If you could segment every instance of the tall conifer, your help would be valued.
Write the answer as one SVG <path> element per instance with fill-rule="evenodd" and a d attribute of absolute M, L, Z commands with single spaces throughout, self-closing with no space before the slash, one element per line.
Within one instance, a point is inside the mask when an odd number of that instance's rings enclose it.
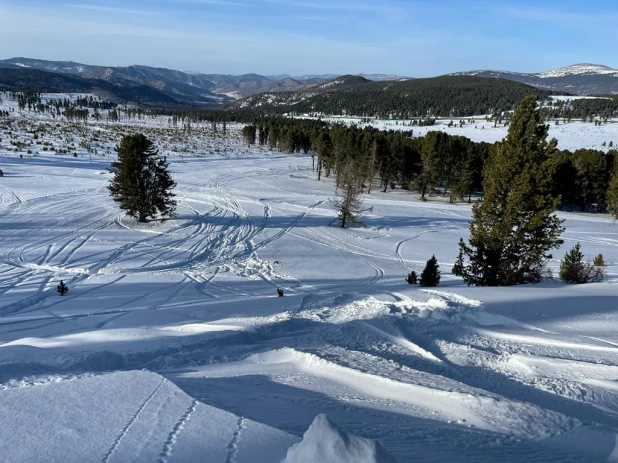
<path fill-rule="evenodd" d="M 176 203 L 173 199 L 174 195 L 171 191 L 176 185 L 167 170 L 169 165 L 166 158 L 158 155 L 158 151 L 150 140 L 142 134 L 124 136 L 120 144 L 116 149 L 118 156 L 118 161 L 111 164 L 115 172 L 108 188 L 112 197 L 128 215 L 137 218 L 140 222 L 144 222 L 149 218 L 154 218 L 158 213 L 164 216 L 174 216 Z"/>
<path fill-rule="evenodd" d="M 546 260 L 552 257 L 548 251 L 561 245 L 562 221 L 554 214 L 560 198 L 552 196 L 552 172 L 548 159 L 556 150 L 557 140 L 547 141 L 549 126 L 544 124 L 533 96 L 527 96 L 517 109 L 510 124 L 508 135 L 499 145 L 488 161 L 485 171 L 483 200 L 473 206 L 473 220 L 470 226 L 470 238 L 469 245 L 462 239 L 460 243 L 460 253 L 452 273 L 463 277 L 466 284 L 481 286 L 502 286 L 537 282 L 541 280 Z"/>
<path fill-rule="evenodd" d="M 609 183 L 609 187 L 606 196 L 607 205 L 607 209 L 614 219 L 618 219 L 618 161 L 614 168 L 614 172 Z"/>

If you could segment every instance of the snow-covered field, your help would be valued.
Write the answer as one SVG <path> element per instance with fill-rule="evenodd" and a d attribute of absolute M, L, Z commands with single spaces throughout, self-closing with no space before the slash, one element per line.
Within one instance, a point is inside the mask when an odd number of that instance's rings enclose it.
<path fill-rule="evenodd" d="M 505 138 L 508 132 L 508 126 L 477 117 L 471 122 L 466 118 L 464 126 L 459 125 L 460 118 L 446 119 L 438 119 L 433 126 L 422 127 L 409 125 L 411 121 L 381 120 L 372 120 L 363 123 L 361 118 L 337 117 L 323 117 L 322 120 L 334 123 L 355 124 L 361 127 L 369 125 L 382 130 L 392 130 L 413 131 L 413 137 L 421 137 L 432 131 L 441 131 L 453 135 L 464 136 L 476 142 L 494 143 Z M 618 121 L 610 118 L 609 122 L 597 126 L 592 122 L 570 121 L 572 122 L 560 121 L 558 126 L 553 122 L 549 123 L 549 137 L 558 139 L 558 149 L 573 151 L 580 149 L 593 149 L 608 152 L 611 141 L 614 147 L 618 147 Z M 318 119 L 314 117 L 302 117 L 305 118 Z M 453 125 L 449 127 L 452 120 Z"/>
<path fill-rule="evenodd" d="M 572 287 L 556 282 L 514 288 L 469 288 L 450 274 L 460 237 L 466 237 L 471 207 L 431 198 L 423 204 L 407 191 L 371 194 L 364 199 L 373 209 L 362 228 L 344 230 L 328 225 L 334 214 L 327 202 L 335 194 L 332 179 L 316 182 L 309 157 L 284 155 L 241 146 L 238 125 L 226 139 L 195 133 L 177 143 L 196 147 L 183 152 L 169 148 L 172 174 L 177 183 L 178 217 L 143 225 L 122 215 L 106 192 L 113 153 L 90 157 L 80 148 L 77 157 L 40 151 L 38 156 L 12 151 L 3 131 L 0 154 L 0 268 L 0 440 L 5 443 L 0 461 L 23 461 L 48 449 L 55 461 L 130 461 L 143 449 L 147 461 L 280 461 L 321 412 L 350 434 L 379 441 L 400 462 L 548 462 L 618 462 L 618 230 L 607 216 L 565 213 L 565 243 L 549 265 L 555 270 L 562 255 L 578 240 L 588 258 L 602 252 L 609 264 L 606 282 Z M 441 287 L 432 290 L 409 286 L 403 279 L 412 268 L 419 273 L 434 252 L 443 271 Z M 100 123 L 73 135 L 75 144 L 97 132 L 104 154 L 123 129 Z M 141 122 L 141 129 L 171 146 L 174 135 L 164 122 Z M 25 125 L 12 116 L 10 137 L 29 138 Z M 63 123 L 45 139 L 54 144 L 67 141 Z M 54 290 L 61 279 L 70 286 L 64 298 Z M 276 288 L 284 288 L 286 297 L 277 297 Z"/>

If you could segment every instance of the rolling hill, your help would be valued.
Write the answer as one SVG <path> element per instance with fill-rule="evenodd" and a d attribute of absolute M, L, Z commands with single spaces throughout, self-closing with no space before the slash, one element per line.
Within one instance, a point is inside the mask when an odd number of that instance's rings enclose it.
<path fill-rule="evenodd" d="M 358 76 L 343 76 L 301 92 L 275 93 L 265 93 L 251 96 L 237 103 L 242 107 L 259 107 L 265 111 L 279 112 L 316 113 L 328 115 L 344 115 L 364 117 L 399 117 L 404 118 L 449 117 L 463 117 L 511 111 L 527 94 L 533 94 L 538 98 L 544 98 L 555 92 L 540 89 L 520 83 L 504 79 L 473 76 L 445 76 L 433 78 L 392 82 L 373 82 Z"/>

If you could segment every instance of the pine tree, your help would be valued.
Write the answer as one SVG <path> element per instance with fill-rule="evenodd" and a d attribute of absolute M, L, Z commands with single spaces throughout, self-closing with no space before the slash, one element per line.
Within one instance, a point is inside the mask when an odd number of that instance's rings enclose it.
<path fill-rule="evenodd" d="M 593 268 L 591 274 L 590 281 L 595 282 L 600 282 L 604 280 L 606 273 L 606 269 L 607 265 L 604 258 L 603 254 L 598 254 L 593 260 L 592 264 Z"/>
<path fill-rule="evenodd" d="M 552 172 L 548 159 L 556 150 L 556 140 L 547 141 L 549 126 L 544 124 L 533 95 L 525 98 L 517 109 L 509 126 L 508 136 L 492 153 L 486 165 L 483 185 L 484 199 L 473 206 L 473 221 L 470 225 L 470 241 L 468 246 L 462 239 L 459 244 L 460 253 L 453 270 L 454 275 L 462 276 L 468 285 L 487 286 L 502 286 L 538 282 L 542 279 L 546 260 L 552 257 L 548 252 L 561 244 L 562 222 L 554 213 L 560 199 L 552 195 Z"/>
<path fill-rule="evenodd" d="M 600 267 L 605 267 L 606 265 L 603 254 L 598 254 L 593 260 L 593 265 Z"/>
<path fill-rule="evenodd" d="M 564 258 L 560 263 L 559 278 L 566 283 L 585 283 L 587 280 L 585 276 L 585 263 L 583 260 L 584 256 L 582 252 L 580 243 L 577 243 L 571 250 L 567 252 Z"/>
<path fill-rule="evenodd" d="M 171 191 L 176 185 L 168 171 L 169 164 L 165 157 L 158 156 L 158 151 L 150 140 L 142 134 L 126 135 L 116 149 L 118 156 L 118 161 L 111 164 L 115 172 L 108 188 L 112 197 L 128 215 L 137 218 L 140 222 L 144 222 L 149 218 L 154 218 L 158 213 L 162 216 L 174 216 L 176 203 L 173 199 L 174 195 Z"/>
<path fill-rule="evenodd" d="M 438 286 L 441 278 L 441 274 L 437 260 L 434 254 L 432 258 L 427 261 L 426 266 L 421 275 L 420 281 L 420 285 L 424 287 L 434 287 Z"/>
<path fill-rule="evenodd" d="M 410 284 L 414 285 L 418 283 L 418 279 L 417 275 L 415 271 L 411 271 L 408 275 L 406 279 L 409 285 Z"/>
<path fill-rule="evenodd" d="M 597 255 L 592 262 L 585 262 L 579 241 L 565 256 L 560 263 L 560 268 L 559 275 L 561 280 L 567 283 L 574 284 L 582 284 L 590 282 L 601 282 L 604 278 L 606 272 L 604 259 L 602 254 Z"/>
<path fill-rule="evenodd" d="M 617 162 L 614 168 L 614 172 L 609 183 L 609 186 L 606 194 L 607 208 L 613 219 L 618 219 L 618 164 Z"/>
<path fill-rule="evenodd" d="M 448 135 L 441 132 L 431 131 L 423 138 L 421 154 L 422 164 L 422 169 L 420 174 L 415 181 L 415 185 L 420 194 L 420 200 L 425 201 L 428 190 L 431 192 L 434 188 L 439 174 L 440 160 L 445 152 L 448 141 Z"/>
<path fill-rule="evenodd" d="M 64 296 L 69 290 L 67 284 L 66 286 L 63 280 L 62 279 L 60 283 L 57 287 L 57 291 L 60 295 Z"/>

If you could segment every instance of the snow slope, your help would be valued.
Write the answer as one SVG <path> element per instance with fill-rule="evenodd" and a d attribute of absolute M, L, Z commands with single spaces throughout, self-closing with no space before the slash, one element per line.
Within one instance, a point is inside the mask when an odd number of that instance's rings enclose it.
<path fill-rule="evenodd" d="M 12 389 L 0 394 L 0 411 L 4 425 L 0 427 L 0 439 L 3 444 L 1 461 L 10 462 L 153 462 L 203 462 L 212 461 L 244 463 L 278 463 L 285 457 L 288 447 L 299 441 L 296 437 L 201 403 L 188 396 L 170 382 L 154 373 L 131 371 L 32 387 Z"/>
<path fill-rule="evenodd" d="M 587 462 L 618 461 L 618 337 L 617 333 L 618 230 L 608 217 L 588 214 L 560 214 L 565 220 L 564 244 L 549 265 L 555 271 L 563 254 L 579 241 L 587 258 L 602 252 L 609 265 L 607 280 L 597 284 L 570 287 L 556 282 L 510 288 L 468 288 L 450 273 L 460 236 L 466 238 L 471 213 L 469 204 L 450 205 L 436 196 L 422 203 L 410 192 L 371 193 L 363 199 L 373 209 L 362 228 L 344 230 L 328 225 L 334 215 L 327 202 L 335 195 L 332 178 L 316 182 L 309 157 L 284 155 L 242 145 L 239 126 L 230 125 L 228 137 L 214 137 L 199 125 L 187 136 L 160 118 L 78 126 L 61 125 L 41 138 L 55 146 L 65 142 L 70 129 L 78 157 L 40 150 L 37 156 L 13 150 L 1 126 L 0 166 L 6 175 L 0 179 L 0 403 L 7 404 L 23 390 L 46 391 L 50 382 L 68 389 L 103 372 L 150 370 L 167 378 L 154 398 L 175 409 L 157 416 L 166 423 L 153 430 L 156 452 L 194 400 L 232 413 L 231 425 L 238 415 L 300 438 L 319 413 L 326 413 L 344 432 L 380 442 L 398 461 L 520 462 Z M 170 157 L 172 174 L 177 183 L 178 217 L 164 222 L 139 223 L 122 215 L 106 192 L 112 155 L 106 152 L 123 130 L 144 130 Z M 156 386 L 151 374 L 119 384 L 111 400 L 132 402 L 109 411 L 110 434 L 98 444 L 104 454 Z M 442 268 L 442 283 L 433 291 L 409 285 L 403 280 L 410 270 L 420 271 L 434 252 Z M 28 114 L 11 117 L 12 138 L 28 139 Z M 96 133 L 99 152 L 91 161 L 79 141 Z M 54 289 L 61 278 L 70 286 L 63 298 Z M 37 415 L 33 412 L 22 415 L 22 425 Z M 232 441 L 227 427 L 220 441 Z M 284 288 L 286 297 L 277 297 L 276 288 Z M 190 397 L 175 392 L 172 382 Z M 140 444 L 134 434 L 126 443 Z"/>

